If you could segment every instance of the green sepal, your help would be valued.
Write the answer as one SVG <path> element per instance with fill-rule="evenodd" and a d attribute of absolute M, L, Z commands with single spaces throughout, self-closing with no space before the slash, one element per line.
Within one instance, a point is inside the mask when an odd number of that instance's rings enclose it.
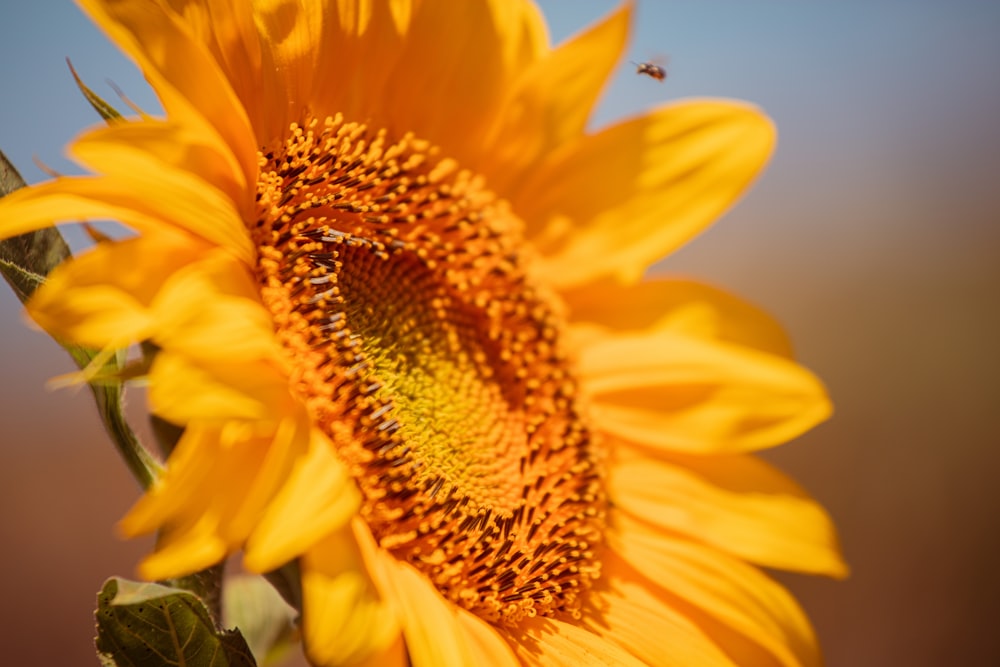
<path fill-rule="evenodd" d="M 81 92 L 94 109 L 104 120 L 110 124 L 123 119 L 123 115 L 99 96 L 91 89 L 85 85 L 73 66 L 69 58 L 67 58 L 66 62 L 77 85 Z"/>
<path fill-rule="evenodd" d="M 155 667 L 184 665 L 188 667 L 255 667 L 254 658 L 248 645 L 238 630 L 218 630 L 207 608 L 195 595 L 157 584 L 135 582 L 116 577 L 107 580 L 98 596 L 96 647 L 101 664 L 110 667 Z"/>

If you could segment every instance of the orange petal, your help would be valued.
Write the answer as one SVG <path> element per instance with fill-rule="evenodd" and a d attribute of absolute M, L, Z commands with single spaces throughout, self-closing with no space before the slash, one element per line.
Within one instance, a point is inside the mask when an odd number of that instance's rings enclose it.
<path fill-rule="evenodd" d="M 562 295 L 570 309 L 572 322 L 598 325 L 610 330 L 639 332 L 664 329 L 694 338 L 717 340 L 743 345 L 779 356 L 792 357 L 791 344 L 781 325 L 764 311 L 724 291 L 696 281 L 655 276 L 633 285 L 624 285 L 607 279 L 565 291 Z"/>
<path fill-rule="evenodd" d="M 173 4 L 173 8 L 161 8 L 156 20 L 172 22 L 183 38 L 199 46 L 199 52 L 191 56 L 211 60 L 238 99 L 256 136 L 255 145 L 264 145 L 286 130 L 291 119 L 300 120 L 301 100 L 308 99 L 319 39 L 317 18 L 327 13 L 326 2 L 300 3 L 288 0 L 263 3 L 234 3 L 227 0 L 196 0 Z M 174 84 L 183 88 L 188 82 Z"/>
<path fill-rule="evenodd" d="M 273 51 L 282 47 L 265 40 L 261 34 L 268 32 L 267 18 L 260 16 L 277 7 L 286 7 L 285 16 L 296 16 L 297 10 L 293 3 L 234 3 L 228 0 L 197 0 L 188 2 L 171 18 L 181 24 L 183 32 L 209 52 L 242 105 L 256 138 L 255 146 L 263 146 L 277 133 L 286 130 L 288 125 L 288 108 L 292 102 L 285 84 L 286 70 L 278 66 Z M 302 31 L 288 30 L 289 34 L 301 35 Z"/>
<path fill-rule="evenodd" d="M 784 358 L 731 344 L 695 338 L 666 330 L 642 334 L 619 334 L 588 339 L 580 357 L 580 373 L 583 385 L 594 398 L 593 416 L 602 430 L 652 447 L 694 453 L 734 453 L 774 446 L 795 438 L 829 416 L 832 408 L 821 383 L 811 372 Z"/>
<path fill-rule="evenodd" d="M 624 4 L 607 17 L 528 66 L 511 88 L 493 127 L 490 131 L 482 157 L 487 162 L 471 165 L 487 175 L 492 189 L 506 192 L 515 180 L 523 179 L 525 170 L 558 147 L 581 136 L 599 95 L 619 59 L 627 38 L 632 11 L 631 5 Z"/>
<path fill-rule="evenodd" d="M 835 530 L 827 513 L 796 484 L 772 466 L 752 456 L 686 457 L 676 456 L 669 460 L 653 460 L 618 446 L 616 450 L 622 461 L 613 465 L 609 479 L 609 492 L 617 508 L 657 526 L 684 534 L 737 556 L 768 567 L 839 577 L 845 577 L 847 570 L 840 556 Z"/>
<path fill-rule="evenodd" d="M 300 121 L 304 109 L 312 98 L 313 78 L 322 37 L 322 29 L 327 13 L 334 11 L 330 3 L 318 1 L 307 2 L 279 1 L 252 3 L 253 14 L 263 47 L 261 69 L 275 74 L 262 76 L 262 82 L 267 88 L 263 92 L 266 96 L 262 102 L 270 113 L 263 126 L 258 128 L 258 140 L 283 135 L 290 121 Z"/>
<path fill-rule="evenodd" d="M 399 59 L 404 43 L 404 35 L 409 29 L 415 9 L 412 0 L 393 0 L 387 3 L 362 0 L 358 2 L 334 2 L 324 11 L 323 32 L 316 56 L 314 85 L 312 93 L 317 116 L 341 114 L 349 120 L 370 119 L 377 124 L 385 125 L 387 120 L 384 116 L 393 112 L 383 108 L 382 98 L 392 71 Z"/>
<path fill-rule="evenodd" d="M 728 209 L 763 167 L 775 143 L 775 130 L 769 119 L 749 105 L 722 101 L 688 101 L 667 106 L 599 132 L 554 153 L 521 192 L 512 197 L 518 214 L 533 223 L 534 240 L 544 255 L 541 276 L 551 284 L 565 288 L 611 274 L 629 282 L 637 280 L 649 265 L 685 243 Z"/>
<path fill-rule="evenodd" d="M 484 150 L 482 140 L 501 106 L 508 84 L 538 57 L 545 29 L 536 8 L 522 0 L 507 0 L 503 2 L 454 2 L 447 0 L 428 0 L 416 6 L 398 60 L 384 87 L 384 92 L 378 106 L 388 112 L 384 125 L 390 128 L 405 128 L 441 147 L 446 155 L 465 165 L 475 164 Z"/>
<path fill-rule="evenodd" d="M 535 3 L 529 0 L 486 0 L 496 32 L 501 36 L 500 59 L 508 76 L 517 76 L 530 64 L 536 61 L 549 51 L 549 39 L 547 26 L 543 15 Z M 447 4 L 449 0 L 439 0 Z"/>
<path fill-rule="evenodd" d="M 229 0 L 194 0 L 186 2 L 180 15 L 173 15 L 183 23 L 184 31 L 208 50 L 243 104 L 254 128 L 260 128 L 256 121 L 261 117 L 253 112 L 259 111 L 261 102 L 275 89 L 270 79 L 280 78 L 280 73 L 272 68 L 268 71 L 263 65 L 267 44 L 263 44 L 254 13 L 257 3 L 234 3 Z"/>
<path fill-rule="evenodd" d="M 818 667 L 821 663 L 818 646 L 809 621 L 793 597 L 781 586 L 755 568 L 714 548 L 673 535 L 654 530 L 620 513 L 614 520 L 614 530 L 609 533 L 609 544 L 623 559 L 655 585 L 695 606 L 760 646 L 786 667 Z"/>

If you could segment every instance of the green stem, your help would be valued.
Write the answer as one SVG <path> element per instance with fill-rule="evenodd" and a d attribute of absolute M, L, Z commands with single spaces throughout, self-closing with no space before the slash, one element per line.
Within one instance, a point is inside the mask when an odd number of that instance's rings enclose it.
<path fill-rule="evenodd" d="M 143 489 L 148 489 L 162 472 L 162 467 L 158 462 L 141 443 L 127 422 L 122 407 L 122 384 L 107 384 L 94 382 L 89 385 L 98 407 L 102 421 L 116 448 L 132 475 L 141 485 Z M 89 349 L 63 344 L 74 360 L 81 369 L 86 367 L 96 353 Z"/>

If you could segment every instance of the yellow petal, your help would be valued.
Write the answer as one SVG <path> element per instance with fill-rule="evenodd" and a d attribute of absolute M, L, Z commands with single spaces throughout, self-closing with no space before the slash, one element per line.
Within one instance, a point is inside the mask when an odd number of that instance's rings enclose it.
<path fill-rule="evenodd" d="M 492 21 L 498 34 L 501 35 L 500 56 L 504 71 L 514 77 L 549 51 L 548 29 L 543 15 L 535 3 L 529 0 L 487 0 L 486 3 L 492 16 Z M 443 0 L 446 6 L 449 0 Z"/>
<path fill-rule="evenodd" d="M 190 357 L 212 361 L 218 357 L 220 348 L 226 350 L 226 360 L 232 363 L 280 358 L 280 347 L 273 334 L 274 328 L 272 317 L 260 301 L 259 290 L 246 265 L 224 252 L 205 253 L 198 261 L 176 272 L 166 281 L 154 300 L 151 308 L 158 324 L 151 338 L 161 347 Z"/>
<path fill-rule="evenodd" d="M 143 576 L 156 579 L 184 575 L 212 564 L 240 548 L 264 515 L 265 508 L 288 477 L 292 468 L 304 455 L 306 447 L 301 436 L 302 426 L 290 418 L 276 427 L 257 422 L 217 425 L 193 424 L 187 427 L 170 457 L 164 474 L 119 523 L 121 531 L 129 537 L 159 530 L 156 552 L 145 559 L 141 568 Z"/>
<path fill-rule="evenodd" d="M 647 667 L 651 664 L 641 660 L 628 652 L 616 642 L 600 636 L 595 632 L 571 623 L 549 618 L 544 619 L 536 618 L 521 625 L 511 631 L 513 646 L 523 665 L 545 667 L 577 666 L 584 667 L 610 666 L 623 667 Z M 708 667 L 714 667 L 713 663 L 707 663 Z M 642 618 L 643 624 L 649 619 Z"/>
<path fill-rule="evenodd" d="M 674 608 L 667 600 L 654 594 L 648 582 L 641 581 L 609 551 L 602 560 L 602 576 L 604 580 L 599 602 L 600 614 L 596 616 L 585 616 L 584 626 L 605 639 L 625 648 L 645 664 L 667 667 L 687 667 L 693 665 L 708 667 L 735 667 L 734 663 L 720 650 L 713 637 L 708 636 L 702 628 L 682 610 Z"/>
<path fill-rule="evenodd" d="M 780 324 L 762 310 L 728 293 L 708 285 L 690 280 L 662 277 L 654 277 L 632 285 L 624 285 L 607 279 L 565 291 L 561 294 L 569 307 L 573 323 L 595 324 L 610 330 L 639 332 L 664 329 L 694 338 L 712 339 L 739 344 L 788 358 L 792 357 L 791 343 Z"/>
<path fill-rule="evenodd" d="M 618 456 L 625 459 L 613 465 L 609 479 L 609 492 L 616 506 L 630 514 L 662 528 L 678 532 L 760 565 L 788 570 L 842 577 L 848 572 L 840 556 L 835 530 L 827 513 L 796 484 L 773 467 L 752 456 L 676 457 L 671 460 L 654 460 L 640 455 L 632 457 L 621 447 L 617 447 Z"/>
<path fill-rule="evenodd" d="M 592 27 L 563 44 L 546 56 L 532 63 L 514 83 L 493 128 L 489 132 L 483 156 L 487 161 L 477 168 L 489 176 L 491 187 L 504 192 L 517 180 L 522 179 L 525 171 L 554 149 L 582 135 L 599 94 L 620 57 L 628 34 L 631 17 L 631 5 L 625 4 Z"/>
<path fill-rule="evenodd" d="M 821 663 L 815 636 L 807 618 L 792 596 L 782 587 L 757 569 L 716 549 L 673 535 L 654 530 L 624 515 L 617 515 L 614 522 L 614 530 L 609 533 L 609 544 L 617 554 L 651 582 L 673 595 L 680 597 L 760 646 L 786 667 L 818 667 Z"/>
<path fill-rule="evenodd" d="M 233 544 L 241 544 L 251 533 L 261 518 L 267 505 L 282 487 L 295 466 L 308 452 L 311 427 L 307 415 L 300 413 L 285 417 L 274 427 L 267 423 L 229 424 L 221 434 L 223 447 L 251 449 L 240 442 L 240 438 L 263 440 L 265 452 L 255 460 L 258 464 L 252 475 L 252 481 L 238 494 L 232 494 L 240 500 L 226 518 L 225 533 Z M 227 478 L 231 475 L 231 471 L 222 471 Z"/>
<path fill-rule="evenodd" d="M 247 542 L 244 562 L 251 571 L 262 572 L 273 570 L 300 555 L 326 535 L 343 527 L 357 511 L 361 500 L 360 495 L 346 467 L 333 453 L 333 445 L 326 436 L 317 429 L 312 429 L 308 454 L 299 458 L 281 489 L 271 501 Z"/>
<path fill-rule="evenodd" d="M 386 596 L 395 599 L 412 667 L 464 667 L 471 665 L 490 667 L 516 667 L 520 664 L 511 649 L 496 630 L 477 617 L 445 600 L 426 577 L 407 564 L 397 561 L 385 552 L 379 552 L 376 566 L 380 571 Z"/>
<path fill-rule="evenodd" d="M 755 450 L 780 444 L 798 436 L 829 416 L 832 408 L 821 383 L 812 373 L 785 358 L 722 342 L 692 338 L 666 329 L 645 334 L 628 334 L 591 338 L 582 351 L 579 368 L 583 386 L 594 396 L 594 417 L 602 430 L 655 448 L 696 453 L 729 453 Z"/>
<path fill-rule="evenodd" d="M 219 155 L 231 152 L 247 183 L 256 182 L 256 142 L 244 109 L 206 45 L 200 42 L 193 31 L 167 9 L 165 3 L 135 2 L 128 0 L 80 0 L 80 5 L 120 48 L 135 60 L 158 95 L 168 116 L 173 120 L 202 134 Z"/>
<path fill-rule="evenodd" d="M 195 129 L 178 123 L 152 119 L 144 120 L 98 127 L 78 138 L 71 148 L 71 154 L 93 170 L 107 174 L 129 174 L 136 166 L 131 163 L 132 159 L 145 160 L 143 154 L 149 153 L 150 159 L 194 175 L 223 192 L 243 213 L 252 213 L 253 191 L 249 189 L 243 171 L 235 164 L 231 151 L 221 149 Z M 115 153 L 108 155 L 105 149 L 108 144 L 122 144 L 128 146 L 128 156 L 125 160 Z"/>
<path fill-rule="evenodd" d="M 202 492 L 213 469 L 212 462 L 220 441 L 219 429 L 194 426 L 186 430 L 176 444 L 164 473 L 144 496 L 140 498 L 120 522 L 118 526 L 122 533 L 131 537 L 152 532 L 168 521 L 203 500 Z"/>
<path fill-rule="evenodd" d="M 553 154 L 521 192 L 513 196 L 514 206 L 523 219 L 540 221 L 533 238 L 545 256 L 541 274 L 550 284 L 565 288 L 611 274 L 629 282 L 637 280 L 650 264 L 686 242 L 727 210 L 763 167 L 774 146 L 775 130 L 769 119 L 749 105 L 722 101 L 689 101 L 673 104 L 582 139 Z"/>
<path fill-rule="evenodd" d="M 71 146 L 71 153 L 83 163 L 108 175 L 97 177 L 66 177 L 17 191 L 0 200 L 0 236 L 10 236 L 58 223 L 108 219 L 119 221 L 143 233 L 162 233 L 167 230 L 184 230 L 226 249 L 248 264 L 253 261 L 254 251 L 243 221 L 232 200 L 213 185 L 186 170 L 165 162 L 154 154 L 128 144 L 106 140 L 103 130 L 84 135 Z"/>
<path fill-rule="evenodd" d="M 87 177 L 64 177 L 49 182 L 18 190 L 0 199 L 0 239 L 32 231 L 59 223 L 92 220 L 115 220 L 141 231 L 150 232 L 162 231 L 165 223 L 154 205 L 148 205 L 143 198 L 119 191 L 119 184 L 110 179 Z"/>
<path fill-rule="evenodd" d="M 93 347 L 120 346 L 151 338 L 160 346 L 204 359 L 215 359 L 222 347 L 231 361 L 274 358 L 279 354 L 270 316 L 259 302 L 258 291 L 245 265 L 226 253 L 215 251 L 187 236 L 156 233 L 119 242 L 106 242 L 56 269 L 29 304 L 29 313 L 44 328 L 60 338 Z M 146 258 L 140 265 L 134 261 L 136 256 Z"/>
<path fill-rule="evenodd" d="M 144 577 L 163 578 L 184 575 L 211 565 L 237 549 L 246 538 L 255 517 L 245 518 L 248 510 L 258 514 L 266 499 L 257 492 L 275 471 L 264 468 L 290 456 L 282 450 L 288 449 L 287 431 L 268 429 L 259 424 L 243 425 L 230 423 L 221 427 L 193 424 L 186 429 L 169 460 L 164 474 L 148 492 L 138 501 L 120 523 L 121 531 L 131 536 L 159 530 L 156 552 L 144 560 L 140 570 Z"/>
<path fill-rule="evenodd" d="M 215 518 L 205 514 L 192 526 L 185 526 L 179 530 L 169 526 L 159 537 L 160 545 L 155 552 L 147 556 L 140 562 L 138 570 L 141 577 L 148 580 L 161 580 L 190 574 L 219 563 L 228 555 L 228 545 L 219 537 Z"/>
<path fill-rule="evenodd" d="M 213 363 L 206 361 L 197 362 L 184 355 L 161 350 L 156 355 L 149 372 L 149 403 L 152 411 L 172 423 L 183 425 L 195 420 L 220 423 L 232 420 L 260 420 L 278 422 L 282 417 L 294 413 L 294 401 L 289 392 L 287 378 L 271 364 L 264 362 Z"/>
<path fill-rule="evenodd" d="M 120 347 L 148 338 L 155 329 L 156 318 L 150 307 L 158 288 L 167 277 L 188 263 L 195 260 L 205 247 L 179 236 L 157 234 L 115 242 L 105 242 L 56 268 L 28 302 L 28 312 L 39 325 L 58 338 L 93 348 Z M 148 258 L 139 266 L 133 262 L 136 256 Z"/>
<path fill-rule="evenodd" d="M 387 656 L 400 632 L 398 621 L 390 606 L 381 598 L 369 576 L 352 528 L 346 526 L 319 541 L 301 558 L 303 603 L 302 616 L 303 639 L 311 664 L 327 666 L 350 666 L 363 664 L 378 656 L 380 665 L 386 665 Z M 402 652 L 396 655 L 402 667 Z"/>
<path fill-rule="evenodd" d="M 146 149 L 154 142 L 185 141 L 184 131 L 171 132 L 169 127 L 161 126 L 156 138 L 148 137 L 137 146 L 116 140 L 114 131 L 110 128 L 92 132 L 78 139 L 69 149 L 73 157 L 103 175 L 95 180 L 101 181 L 103 198 L 122 207 L 134 208 L 138 214 L 160 220 L 158 227 L 167 225 L 184 230 L 228 250 L 249 266 L 254 260 L 255 250 L 238 207 L 243 203 L 234 201 L 222 191 L 185 167 L 165 161 L 160 154 L 169 155 L 169 148 L 153 152 Z M 126 224 L 133 223 L 130 216 L 117 219 Z M 138 226 L 139 231 L 148 231 L 142 226 Z"/>
<path fill-rule="evenodd" d="M 154 340 L 169 341 L 172 350 L 182 352 L 192 357 L 210 359 L 218 357 L 219 351 L 225 349 L 228 361 L 237 362 L 277 357 L 278 346 L 273 336 L 272 322 L 261 304 L 248 299 L 236 298 L 222 298 L 214 302 L 202 302 L 209 307 L 179 311 L 168 311 L 163 304 L 177 293 L 171 291 L 155 304 L 159 321 L 162 327 L 154 332 Z"/>

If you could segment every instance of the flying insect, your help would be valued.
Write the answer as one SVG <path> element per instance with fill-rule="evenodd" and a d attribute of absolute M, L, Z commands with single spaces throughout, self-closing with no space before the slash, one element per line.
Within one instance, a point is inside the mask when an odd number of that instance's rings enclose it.
<path fill-rule="evenodd" d="M 666 79 L 667 75 L 665 68 L 657 64 L 650 62 L 646 62 L 638 63 L 633 61 L 629 61 L 637 67 L 636 73 L 639 74 L 648 76 L 658 81 L 662 82 Z"/>

